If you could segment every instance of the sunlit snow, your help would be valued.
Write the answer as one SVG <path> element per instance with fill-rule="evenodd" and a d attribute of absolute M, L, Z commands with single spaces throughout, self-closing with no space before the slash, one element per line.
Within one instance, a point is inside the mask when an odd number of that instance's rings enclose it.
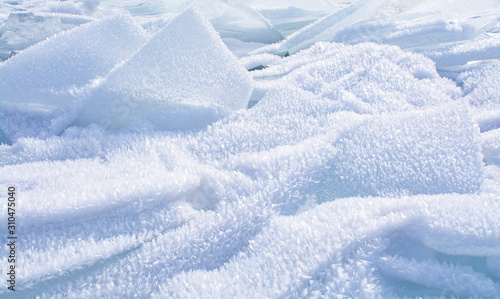
<path fill-rule="evenodd" d="M 1 0 L 0 9 L 0 187 L 5 196 L 8 186 L 17 187 L 16 212 L 17 235 L 15 292 L 8 289 L 7 204 L 3 199 L 0 220 L 2 229 L 0 297 L 11 298 L 145 298 L 420 297 L 500 297 L 500 5 L 499 1 L 433 0 L 286 1 L 282 0 L 153 1 L 77 0 Z"/>

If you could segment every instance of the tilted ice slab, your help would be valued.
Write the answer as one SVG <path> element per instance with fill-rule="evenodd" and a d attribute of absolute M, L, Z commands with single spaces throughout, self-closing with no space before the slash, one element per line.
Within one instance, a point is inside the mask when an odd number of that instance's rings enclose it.
<path fill-rule="evenodd" d="M 283 36 L 272 26 L 270 22 L 257 11 L 242 1 L 238 0 L 220 0 L 214 1 L 202 0 L 198 0 L 193 2 L 195 6 L 199 8 L 202 14 L 206 16 L 214 27 L 219 33 L 222 38 L 235 38 L 247 42 L 273 43 L 282 40 Z"/>
<path fill-rule="evenodd" d="M 30 108 L 37 110 L 46 111 L 62 107 L 71 103 L 82 87 L 91 83 L 97 78 L 106 76 L 111 69 L 118 63 L 127 58 L 145 42 L 149 36 L 129 15 L 122 14 L 86 24 L 52 37 L 24 51 L 0 65 L 0 75 L 3 79 L 0 83 L 0 105 L 16 106 L 26 110 Z"/>
<path fill-rule="evenodd" d="M 490 37 L 471 41 L 461 44 L 455 45 L 424 51 L 422 53 L 436 62 L 436 68 L 444 70 L 458 68 L 460 67 L 465 68 L 467 64 L 486 62 L 489 60 L 500 60 L 500 33 L 495 33 Z"/>
<path fill-rule="evenodd" d="M 178 16 L 150 40 L 125 63 L 115 68 L 90 96 L 75 124 L 83 126 L 93 123 L 98 123 L 110 129 L 124 128 L 140 118 L 146 119 L 158 128 L 167 129 L 175 129 L 198 128 L 206 125 L 234 110 L 246 108 L 252 89 L 250 76 L 229 51 L 211 25 L 198 13 L 193 10 L 188 10 Z"/>
<path fill-rule="evenodd" d="M 250 5 L 254 7 L 270 21 L 276 29 L 285 36 L 287 36 L 294 32 L 327 15 L 339 10 L 344 7 L 329 1 L 318 0 L 314 1 L 279 1 L 251 1 Z"/>
<path fill-rule="evenodd" d="M 323 204 L 299 215 L 274 217 L 268 226 L 237 256 L 219 269 L 183 272 L 166 281 L 155 295 L 156 298 L 173 297 L 302 297 L 370 297 L 439 296 L 444 293 L 454 296 L 466 296 L 495 297 L 500 290 L 500 286 L 497 279 L 500 235 L 497 226 L 500 220 L 497 212 L 500 207 L 494 196 L 440 195 L 399 198 L 349 198 Z"/>
<path fill-rule="evenodd" d="M 461 193 L 472 193 L 478 191 L 482 180 L 482 157 L 479 145 L 479 129 L 472 124 L 470 115 L 466 111 L 449 107 L 441 107 L 423 111 L 398 114 L 384 114 L 368 121 L 348 132 L 335 143 L 339 154 L 329 162 L 330 171 L 326 174 L 320 190 L 322 200 L 354 196 L 390 196 L 424 194 Z"/>
<path fill-rule="evenodd" d="M 396 45 L 402 48 L 421 49 L 431 48 L 439 45 L 474 39 L 484 32 L 494 27 L 500 14 L 500 6 L 494 1 L 486 1 L 476 6 L 462 0 L 452 1 L 426 1 L 422 3 L 408 3 L 411 9 L 396 8 L 398 4 L 393 1 L 365 1 L 361 0 L 339 11 L 335 12 L 296 32 L 279 44 L 258 50 L 281 54 L 288 52 L 295 53 L 310 46 L 319 41 L 332 41 L 353 44 L 363 42 L 375 42 Z M 467 7 L 468 9 L 458 8 L 456 7 Z"/>
<path fill-rule="evenodd" d="M 334 33 L 344 27 L 352 25 L 374 13 L 377 9 L 384 5 L 389 0 L 377 0 L 375 1 L 361 0 L 337 12 L 331 14 L 304 28 L 289 36 L 277 46 L 272 45 L 273 52 L 279 53 L 283 53 L 287 52 L 292 54 L 309 47 L 319 41 L 326 41 L 330 40 Z"/>
<path fill-rule="evenodd" d="M 30 11 L 28 12 L 14 12 L 10 14 L 4 25 L 0 30 L 0 60 L 6 60 L 21 51 L 61 31 L 73 28 L 93 20 L 89 17 L 66 14 L 44 13 L 34 13 Z"/>
<path fill-rule="evenodd" d="M 0 30 L 0 60 L 5 60 L 14 55 L 18 52 L 62 30 L 62 27 L 59 19 L 54 16 L 44 17 L 40 16 L 36 16 L 32 13 L 20 12 L 15 13 L 11 13 L 8 18 L 5 25 Z"/>

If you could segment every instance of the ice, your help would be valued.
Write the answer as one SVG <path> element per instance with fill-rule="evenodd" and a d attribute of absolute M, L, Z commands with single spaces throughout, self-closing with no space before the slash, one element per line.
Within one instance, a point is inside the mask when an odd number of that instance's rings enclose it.
<path fill-rule="evenodd" d="M 201 128 L 234 110 L 246 108 L 252 90 L 251 79 L 245 70 L 228 50 L 212 27 L 203 17 L 193 10 L 187 10 L 173 20 L 150 40 L 126 62 L 114 69 L 90 96 L 75 124 L 82 126 L 98 123 L 110 129 L 123 128 L 142 118 L 153 124 L 156 128 L 169 129 L 178 129 Z"/>
<path fill-rule="evenodd" d="M 264 0 L 216 2 L 229 10 L 204 17 L 215 5 L 179 12 L 193 5 L 191 1 L 92 1 L 9 0 L 0 2 L 0 22 L 7 22 L 10 14 L 23 13 L 33 18 L 59 19 L 61 31 L 29 47 L 0 64 L 0 189 L 16 186 L 16 293 L 7 289 L 8 281 L 0 279 L 0 298 L 112 298 L 355 297 L 465 297 L 496 298 L 500 292 L 500 71 L 497 54 L 498 1 L 434 0 L 340 1 L 300 1 Z M 268 36 L 269 23 L 255 11 L 269 19 L 274 28 L 298 37 L 292 50 L 284 46 L 288 40 L 272 45 L 249 41 Z M 240 35 L 222 39 L 209 20 L 228 30 L 234 16 L 242 19 L 235 25 Z M 7 205 L 1 205 L 0 222 L 7 223 Z M 322 20 L 300 30 L 307 22 L 323 16 Z"/>
<path fill-rule="evenodd" d="M 223 38 L 235 38 L 247 42 L 274 43 L 283 39 L 282 35 L 277 31 L 273 27 L 270 22 L 257 11 L 246 4 L 242 1 L 236 0 L 218 0 L 214 1 L 202 0 L 194 1 L 194 5 L 200 9 L 203 14 L 210 20 L 210 22 Z"/>
<path fill-rule="evenodd" d="M 294 33 L 278 45 L 262 49 L 262 50 L 274 53 L 295 53 L 310 46 L 319 41 L 332 41 L 353 44 L 363 42 L 373 42 L 397 45 L 401 47 L 416 50 L 420 50 L 462 41 L 471 40 L 496 26 L 500 11 L 500 7 L 496 1 L 485 1 L 478 5 L 472 5 L 467 1 L 434 1 L 395 3 L 398 1 L 358 1 L 343 9 L 333 13 Z M 467 9 L 459 9 L 455 7 L 467 7 Z"/>
<path fill-rule="evenodd" d="M 184 1 L 180 0 L 170 1 L 161 1 L 147 2 L 131 0 L 118 2 L 110 1 L 106 1 L 101 5 L 107 8 L 112 7 L 126 7 L 133 15 L 142 16 L 149 16 L 167 13 L 177 13 L 189 8 L 196 7 L 211 23 L 222 38 L 235 38 L 247 42 L 272 43 L 282 40 L 283 36 L 273 27 L 271 23 L 256 10 L 248 5 L 244 1 L 236 0 L 217 0 L 213 1 L 205 0 L 194 0 Z"/>
<path fill-rule="evenodd" d="M 366 18 L 373 13 L 389 0 L 377 0 L 375 1 L 361 0 L 337 12 L 335 12 L 300 30 L 289 36 L 281 43 L 277 49 L 277 52 L 288 52 L 292 54 L 309 47 L 318 41 L 330 40 L 330 39 L 334 32 L 339 30 L 344 27 L 352 25 L 360 21 L 360 19 Z"/>
<path fill-rule="evenodd" d="M 500 65 L 492 65 L 488 66 L 478 67 L 464 72 L 460 74 L 457 80 L 459 82 L 463 85 L 463 89 L 465 94 L 465 98 L 469 101 L 470 104 L 476 107 L 487 108 L 491 109 L 500 108 Z"/>
<path fill-rule="evenodd" d="M 240 58 L 248 55 L 252 51 L 265 45 L 265 44 L 261 43 L 251 42 L 244 42 L 237 39 L 231 38 L 223 38 L 223 42 L 234 55 L 238 58 Z"/>
<path fill-rule="evenodd" d="M 59 32 L 73 28 L 93 20 L 90 16 L 74 15 L 58 13 L 50 13 L 26 11 L 28 12 L 15 12 L 10 14 L 4 25 L 0 30 L 0 60 L 5 60 L 25 49 Z"/>
<path fill-rule="evenodd" d="M 462 238 L 476 239 L 472 244 L 478 244 L 478 237 L 484 240 L 479 242 L 491 251 L 498 250 L 499 238 L 498 230 L 493 227 L 498 219 L 489 205 L 495 210 L 499 208 L 498 203 L 493 197 L 485 196 L 478 202 L 474 196 L 445 195 L 391 199 L 386 198 L 346 199 L 324 204 L 294 217 L 276 217 L 242 253 L 221 268 L 212 271 L 201 270 L 179 274 L 163 284 L 156 297 L 198 297 L 203 296 L 224 297 L 261 295 L 265 297 L 321 297 L 333 294 L 351 297 L 383 297 L 419 295 L 438 296 L 442 293 L 467 296 L 495 296 L 499 290 L 499 283 L 476 267 L 474 257 L 464 257 L 462 261 L 453 260 L 453 256 L 447 255 L 425 245 L 426 234 L 458 241 Z M 484 232 L 474 223 L 485 215 L 489 215 L 483 225 L 492 229 L 491 233 Z M 469 211 L 463 220 L 455 213 L 462 209 Z M 442 277 L 454 277 L 449 281 L 443 281 Z"/>
<path fill-rule="evenodd" d="M 326 1 L 309 1 L 306 3 L 302 1 L 284 1 L 262 2 L 254 1 L 250 4 L 257 8 L 259 12 L 263 14 L 273 25 L 278 30 L 285 36 L 287 36 L 296 31 L 325 16 L 341 9 L 343 6 L 334 4 Z"/>
<path fill-rule="evenodd" d="M 0 65 L 0 75 L 3 79 L 0 83 L 0 103 L 2 116 L 0 126 L 4 136 L 2 142 L 11 142 L 20 137 L 51 135 L 60 133 L 74 118 L 75 110 L 74 106 L 85 93 L 121 61 L 126 59 L 150 37 L 128 14 L 114 16 L 79 26 L 78 28 L 60 33 L 23 51 Z"/>
<path fill-rule="evenodd" d="M 94 80 L 105 77 L 116 64 L 127 58 L 147 40 L 148 34 L 128 15 L 122 14 L 86 24 L 72 30 L 59 34 L 23 51 L 0 65 L 0 74 L 2 78 L 0 85 L 1 96 L 0 101 L 2 106 L 15 106 L 45 111 L 55 109 L 70 104 L 86 85 L 92 84 Z"/>
<path fill-rule="evenodd" d="M 488 38 L 470 41 L 462 44 L 424 51 L 423 54 L 436 61 L 436 68 L 443 70 L 455 70 L 460 67 L 464 68 L 469 67 L 472 65 L 500 59 L 500 34 L 497 33 Z"/>
<path fill-rule="evenodd" d="M 91 16 L 97 11 L 99 6 L 101 2 L 100 0 L 70 0 L 62 1 L 52 0 L 38 1 L 34 0 L 32 1 L 9 1 L 14 5 L 16 9 L 20 10 L 24 10 L 33 12 L 58 13 L 76 15 L 86 15 Z"/>
<path fill-rule="evenodd" d="M 253 75 L 255 79 L 264 80 L 273 80 L 278 77 L 283 82 L 288 82 L 295 86 L 322 96 L 336 100 L 338 109 L 371 114 L 433 105 L 448 102 L 459 96 L 460 92 L 454 84 L 448 80 L 439 77 L 432 61 L 421 56 L 402 51 L 396 47 L 382 46 L 368 43 L 352 46 L 330 43 L 317 43 L 316 45 L 295 55 L 279 60 L 275 63 L 269 64 L 267 68 L 257 72 Z"/>

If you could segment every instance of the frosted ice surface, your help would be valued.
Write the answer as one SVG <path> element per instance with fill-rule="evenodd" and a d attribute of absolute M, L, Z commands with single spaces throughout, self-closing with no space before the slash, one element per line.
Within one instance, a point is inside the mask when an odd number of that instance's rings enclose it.
<path fill-rule="evenodd" d="M 62 30 L 62 27 L 59 18 L 55 16 L 40 16 L 30 12 L 18 12 L 16 13 L 11 13 L 8 18 L 5 25 L 0 30 L 0 59 L 5 60 L 14 55 L 18 52 Z"/>
<path fill-rule="evenodd" d="M 195 6 L 199 8 L 202 14 L 206 16 L 214 27 L 220 34 L 224 38 L 235 38 L 243 41 L 250 42 L 272 43 L 277 42 L 283 39 L 282 35 L 278 31 L 274 29 L 270 22 L 257 11 L 246 4 L 242 1 L 238 0 L 218 0 L 214 1 L 208 0 L 198 0 L 193 2 Z"/>
<path fill-rule="evenodd" d="M 230 111 L 246 107 L 252 90 L 251 79 L 245 70 L 227 49 L 213 28 L 203 17 L 193 10 L 187 10 L 173 20 L 150 40 L 126 62 L 114 69 L 104 81 L 90 96 L 89 100 L 75 124 L 84 125 L 99 123 L 110 129 L 126 127 L 138 119 L 144 118 L 159 128 L 168 129 L 182 129 L 205 126 Z"/>
<path fill-rule="evenodd" d="M 478 145 L 479 133 L 472 123 L 471 118 L 466 111 L 445 107 L 418 112 L 383 115 L 370 120 L 345 134 L 336 144 L 339 154 L 329 162 L 330 170 L 321 189 L 322 200 L 355 196 L 385 196 L 425 194 L 460 193 L 472 193 L 478 191 L 482 181 L 482 156 Z"/>
<path fill-rule="evenodd" d="M 277 47 L 268 47 L 267 51 L 280 53 L 287 51 L 291 53 L 307 48 L 318 41 L 332 41 L 350 43 L 356 43 L 369 41 L 397 45 L 403 48 L 430 48 L 437 45 L 473 39 L 496 25 L 500 11 L 500 7 L 496 1 L 485 1 L 477 6 L 466 1 L 430 1 L 401 4 L 394 1 L 359 1 L 339 11 L 335 12 L 296 32 L 289 36 Z"/>
<path fill-rule="evenodd" d="M 437 74 L 433 61 L 422 56 L 402 51 L 396 47 L 366 43 L 352 46 L 332 43 L 318 43 L 311 48 L 271 64 L 265 69 L 255 73 L 254 78 L 262 80 L 268 78 L 282 77 L 281 81 L 290 83 L 305 90 L 334 100 L 339 109 L 369 114 L 422 107 L 448 102 L 460 95 L 459 89 L 450 81 L 442 78 Z"/>
<path fill-rule="evenodd" d="M 51 14 L 35 12 L 16 12 L 10 14 L 4 25 L 0 30 L 0 60 L 5 60 L 25 49 L 63 30 L 67 30 L 85 23 L 91 21 L 91 18 L 83 16 L 77 16 L 66 14 Z"/>
<path fill-rule="evenodd" d="M 484 252 L 477 256 L 464 255 L 458 256 L 449 255 L 427 245 L 427 236 L 456 244 L 463 240 L 471 241 L 466 252 L 473 252 L 479 239 L 489 241 L 481 242 L 491 252 L 498 249 L 500 235 L 494 225 L 500 220 L 495 212 L 500 208 L 498 202 L 491 196 L 482 196 L 479 202 L 475 196 L 463 195 L 441 195 L 400 198 L 350 198 L 324 204 L 296 216 L 275 217 L 265 229 L 240 254 L 219 269 L 211 271 L 207 270 L 187 271 L 175 276 L 162 285 L 156 297 L 217 297 L 252 296 L 256 294 L 266 297 L 322 297 L 341 294 L 348 297 L 439 296 L 444 292 L 455 295 L 472 296 L 497 296 L 499 289 L 498 281 L 491 277 L 498 265 L 496 253 L 491 259 L 489 272 L 481 266 L 489 253 Z M 492 228 L 491 233 L 483 231 L 481 226 Z M 476 225 L 486 214 L 482 225 Z M 464 218 L 456 216 L 465 212 Z M 442 279 L 447 276 L 454 279 Z"/>
<path fill-rule="evenodd" d="M 122 14 L 89 23 L 59 34 L 23 51 L 0 65 L 0 75 L 3 79 L 0 83 L 0 102 L 2 106 L 17 106 L 25 109 L 29 107 L 39 110 L 49 110 L 61 107 L 71 103 L 85 85 L 91 84 L 95 79 L 106 76 L 111 69 L 118 63 L 127 58 L 146 41 L 149 36 L 129 15 Z"/>
<path fill-rule="evenodd" d="M 354 24 L 374 13 L 378 9 L 389 0 L 377 0 L 375 1 L 361 0 L 337 12 L 331 14 L 306 27 L 287 37 L 280 45 L 278 51 L 282 52 L 286 51 L 290 53 L 295 53 L 314 44 L 316 41 L 329 40 L 335 31 Z"/>
<path fill-rule="evenodd" d="M 351 25 L 328 31 L 339 22 L 316 23 L 319 37 L 343 38 L 352 45 L 314 41 L 316 34 L 302 36 L 307 48 L 287 57 L 250 51 L 261 44 L 226 38 L 225 43 L 241 57 L 238 62 L 205 19 L 191 9 L 171 20 L 178 10 L 191 4 L 180 0 L 147 2 L 106 0 L 103 6 L 129 10 L 142 16 L 118 16 L 89 23 L 44 40 L 0 64 L 1 138 L 11 141 L 12 145 L 0 144 L 0 187 L 16 183 L 19 193 L 16 204 L 21 241 L 16 248 L 17 288 L 13 298 L 50 297 L 100 298 L 105 297 L 223 297 L 477 297 L 494 298 L 500 294 L 500 143 L 499 70 L 496 55 L 498 24 L 493 26 L 497 1 L 388 0 L 359 24 L 355 20 L 371 3 L 360 1 L 335 20 Z M 300 18 L 335 12 L 327 1 L 254 0 L 247 4 L 297 29 Z M 53 6 L 65 11 L 95 2 L 25 0 L 21 7 L 37 15 Z M 421 43 L 427 57 L 392 46 L 361 42 L 367 40 L 377 43 L 395 42 L 410 48 Z M 451 63 L 446 75 L 454 81 L 439 76 L 431 52 Z M 64 28 L 79 21 L 55 12 Z M 6 280 L 0 280 L 0 297 L 9 295 Z M 263 64 L 268 68 L 249 72 L 244 69 Z M 6 21 L 9 13 L 0 6 L 0 19 Z M 78 126 L 66 127 L 81 112 Z M 108 13 L 97 6 L 96 19 Z M 20 98 L 13 102 L 3 96 L 8 93 Z M 288 21 L 281 13 L 297 13 Z M 244 110 L 250 98 L 255 101 L 252 108 Z M 110 132 L 106 128 L 128 128 Z"/>
<path fill-rule="evenodd" d="M 490 66 L 484 66 L 471 69 L 460 74 L 457 81 L 463 84 L 463 88 L 465 97 L 469 102 L 472 105 L 476 107 L 493 108 L 500 108 L 500 65 L 492 65 Z"/>
<path fill-rule="evenodd" d="M 436 61 L 436 68 L 443 70 L 456 70 L 456 69 L 469 67 L 473 64 L 477 64 L 500 59 L 500 33 L 493 33 L 488 37 L 466 42 L 461 44 L 443 47 L 436 49 L 428 50 L 421 53 Z"/>

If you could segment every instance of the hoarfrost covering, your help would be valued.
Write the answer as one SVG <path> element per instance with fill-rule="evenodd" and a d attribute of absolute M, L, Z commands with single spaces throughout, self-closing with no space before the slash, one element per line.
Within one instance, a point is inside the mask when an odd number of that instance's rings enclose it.
<path fill-rule="evenodd" d="M 71 103 L 79 89 L 91 83 L 95 79 L 106 76 L 116 64 L 127 58 L 141 46 L 149 36 L 128 14 L 121 14 L 87 24 L 66 32 L 59 34 L 23 51 L 0 65 L 0 74 L 2 78 L 0 85 L 1 102 L 2 106 L 24 106 L 29 105 L 38 110 L 51 110 Z"/>
<path fill-rule="evenodd" d="M 166 129 L 182 129 L 205 126 L 233 110 L 246 108 L 252 90 L 251 79 L 246 71 L 237 61 L 233 54 L 229 52 L 209 23 L 193 10 L 187 10 L 173 20 L 152 38 L 124 64 L 116 67 L 96 90 L 92 92 L 88 103 L 75 123 L 80 126 L 98 122 L 111 129 L 126 127 L 138 119 L 145 118 L 156 127 Z"/>
<path fill-rule="evenodd" d="M 48 38 L 1 63 L 1 139 L 12 144 L 0 144 L 0 189 L 16 185 L 16 292 L 9 291 L 6 279 L 0 280 L 0 297 L 18 298 L 187 297 L 422 297 L 443 296 L 498 297 L 500 291 L 500 72 L 495 56 L 497 25 L 477 36 L 494 12 L 490 1 L 437 15 L 449 1 L 388 1 L 361 23 L 341 29 L 369 37 L 362 29 L 381 17 L 389 17 L 379 29 L 393 36 L 417 36 L 432 27 L 437 36 L 448 36 L 449 17 L 476 24 L 462 44 L 445 42 L 422 47 L 424 55 L 408 52 L 396 46 L 354 42 L 350 45 L 316 41 L 288 57 L 270 54 L 267 47 L 248 54 L 259 44 L 226 39 L 241 58 L 237 61 L 202 15 L 190 9 L 177 16 L 176 11 L 158 11 L 158 16 L 121 14 L 96 20 Z M 64 1 L 58 10 L 90 6 L 96 18 L 102 13 L 96 1 Z M 263 11 L 288 9 L 282 0 L 253 1 L 248 4 Z M 49 9 L 48 1 L 31 0 L 5 6 L 33 11 Z M 354 16 L 370 3 L 360 1 L 341 14 Z M 319 0 L 310 2 L 310 11 L 328 12 L 330 6 Z M 151 10 L 181 3 L 156 1 L 145 8 Z M 451 62 L 439 74 L 434 60 Z M 7 223 L 7 206 L 2 204 L 0 222 Z M 10 12 L 1 7 L 0 21 L 7 22 Z M 128 10 L 139 12 L 142 7 L 130 0 Z M 2 249 L 2 267 L 8 264 L 5 245 Z M 249 72 L 244 69 L 261 65 L 261 69 Z M 405 17 L 412 21 L 402 26 Z"/>
<path fill-rule="evenodd" d="M 272 43 L 280 41 L 284 38 L 278 31 L 274 29 L 270 22 L 257 11 L 240 0 L 196 0 L 194 3 L 210 21 L 213 26 L 220 34 L 224 38 L 235 38 L 243 41 L 250 42 Z"/>
<path fill-rule="evenodd" d="M 292 34 L 280 43 L 260 50 L 260 52 L 282 53 L 286 52 L 295 53 L 310 46 L 319 41 L 332 41 L 353 44 L 363 42 L 373 42 L 397 45 L 403 48 L 409 48 L 417 50 L 455 43 L 476 38 L 496 25 L 500 14 L 500 7 L 497 1 L 493 0 L 482 1 L 477 4 L 466 0 L 442 1 L 429 0 L 425 1 L 405 1 L 383 0 L 372 1 L 362 0 L 355 2 L 351 5 L 328 15 Z"/>

